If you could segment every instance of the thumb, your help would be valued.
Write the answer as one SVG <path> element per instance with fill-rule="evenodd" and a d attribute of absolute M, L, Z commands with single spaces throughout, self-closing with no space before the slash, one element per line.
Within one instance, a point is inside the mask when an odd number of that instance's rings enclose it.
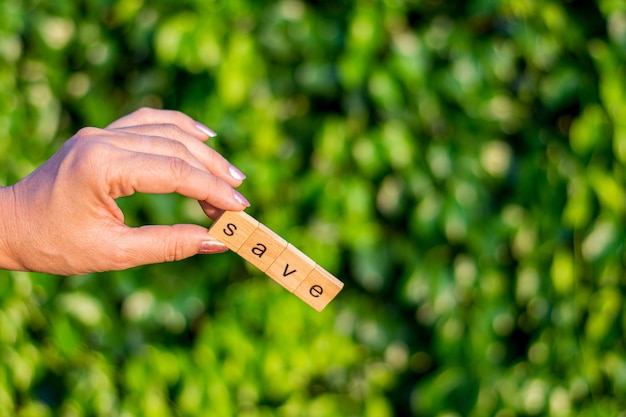
<path fill-rule="evenodd" d="M 126 240 L 123 244 L 126 249 L 127 262 L 133 266 L 182 260 L 197 254 L 221 253 L 229 248 L 208 234 L 208 230 L 202 226 L 187 224 L 177 224 L 169 226 L 160 226 L 151 225 L 131 228 L 125 236 Z"/>

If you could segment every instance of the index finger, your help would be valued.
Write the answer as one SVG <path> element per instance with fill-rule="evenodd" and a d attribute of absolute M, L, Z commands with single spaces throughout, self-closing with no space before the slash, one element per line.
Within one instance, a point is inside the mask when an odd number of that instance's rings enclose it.
<path fill-rule="evenodd" d="M 117 161 L 109 167 L 108 185 L 109 192 L 112 198 L 132 195 L 136 192 L 159 194 L 176 193 L 203 202 L 222 210 L 242 210 L 250 205 L 248 201 L 242 195 L 226 182 L 207 171 L 196 168 L 183 159 L 176 157 L 127 151 L 123 156 L 118 157 Z"/>
<path fill-rule="evenodd" d="M 118 129 L 140 125 L 171 124 L 177 125 L 182 130 L 200 140 L 205 141 L 217 135 L 213 130 L 201 123 L 193 119 L 187 115 L 179 111 L 171 110 L 158 110 L 144 107 L 139 109 L 134 112 L 115 121 L 106 127 Z"/>

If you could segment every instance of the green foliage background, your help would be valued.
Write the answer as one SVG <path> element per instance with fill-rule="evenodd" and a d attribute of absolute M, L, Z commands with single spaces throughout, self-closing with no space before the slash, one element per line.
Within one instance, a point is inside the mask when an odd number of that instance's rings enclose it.
<path fill-rule="evenodd" d="M 210 143 L 249 176 L 242 190 L 252 204 L 251 213 L 346 282 L 346 288 L 322 314 L 314 311 L 231 253 L 118 272 L 69 277 L 0 271 L 0 414 L 24 416 L 479 416 L 615 416 L 626 411 L 624 214 L 626 210 L 626 7 L 619 0 L 476 0 L 464 2 L 429 0 L 246 1 L 242 0 L 71 1 L 3 0 L 0 4 L 0 184 L 12 184 L 36 168 L 81 126 L 102 126 L 142 105 L 182 110 L 220 133 Z M 209 223 L 195 203 L 175 196 L 137 195 L 120 201 L 131 224 L 188 222 Z"/>

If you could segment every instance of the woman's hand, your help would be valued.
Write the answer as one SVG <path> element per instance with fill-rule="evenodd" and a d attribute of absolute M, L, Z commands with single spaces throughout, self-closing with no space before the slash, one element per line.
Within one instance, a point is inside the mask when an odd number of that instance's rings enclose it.
<path fill-rule="evenodd" d="M 136 193 L 176 193 L 198 200 L 207 215 L 214 218 L 221 210 L 242 210 L 250 204 L 234 188 L 240 185 L 245 176 L 218 153 L 202 142 L 215 135 L 210 129 L 179 112 L 147 109 L 140 109 L 103 129 L 84 128 L 66 142 L 62 148 L 38 169 L 15 185 L 0 189 L 0 268 L 43 272 L 66 275 L 108 270 L 120 270 L 139 265 L 179 260 L 200 253 L 222 252 L 227 248 L 209 236 L 206 228 L 197 225 L 147 226 L 132 228 L 124 225 L 124 216 L 114 199 Z"/>

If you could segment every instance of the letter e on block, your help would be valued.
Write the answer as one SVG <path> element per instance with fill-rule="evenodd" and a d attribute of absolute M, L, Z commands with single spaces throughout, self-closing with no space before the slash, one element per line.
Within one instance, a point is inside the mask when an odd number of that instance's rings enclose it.
<path fill-rule="evenodd" d="M 263 224 L 259 224 L 257 228 L 244 243 L 237 252 L 242 257 L 262 271 L 265 272 L 276 259 L 280 256 L 289 243 Z"/>
<path fill-rule="evenodd" d="M 238 212 L 234 211 L 225 211 L 213 224 L 209 230 L 209 234 L 214 237 L 234 251 L 237 252 L 252 233 L 256 230 L 259 225 L 258 221 L 243 211 Z"/>
<path fill-rule="evenodd" d="M 322 311 L 326 306 L 341 290 L 344 284 L 317 264 L 314 269 L 298 287 L 294 292 L 294 294 L 318 311 Z"/>

